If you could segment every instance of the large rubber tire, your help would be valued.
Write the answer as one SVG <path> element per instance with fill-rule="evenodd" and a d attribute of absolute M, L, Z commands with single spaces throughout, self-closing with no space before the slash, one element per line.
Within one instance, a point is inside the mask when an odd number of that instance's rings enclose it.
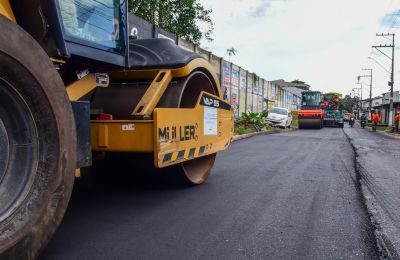
<path fill-rule="evenodd" d="M 62 81 L 47 55 L 37 43 L 20 27 L 0 15 L 0 152 L 0 259 L 32 259 L 38 256 L 42 248 L 46 245 L 62 219 L 70 197 L 74 180 L 74 172 L 76 164 L 76 141 L 74 120 L 71 107 Z"/>

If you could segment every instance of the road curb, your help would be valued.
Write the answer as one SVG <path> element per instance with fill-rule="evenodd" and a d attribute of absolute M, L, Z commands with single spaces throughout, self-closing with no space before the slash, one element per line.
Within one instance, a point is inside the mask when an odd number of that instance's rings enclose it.
<path fill-rule="evenodd" d="M 291 132 L 297 130 L 297 128 L 293 128 L 293 127 L 289 129 L 280 129 L 265 131 L 250 133 L 249 134 L 237 135 L 232 138 L 232 142 L 248 138 L 255 136 L 264 135 L 275 134 L 285 132 Z"/>
<path fill-rule="evenodd" d="M 380 135 L 388 137 L 392 139 L 400 140 L 400 134 L 396 135 L 392 133 L 389 133 L 377 130 L 377 131 L 374 132 Z M 366 126 L 366 128 L 371 130 L 372 133 L 372 127 L 368 126 Z"/>
<path fill-rule="evenodd" d="M 375 132 L 381 135 L 386 136 L 393 139 L 400 140 L 400 135 L 397 135 L 390 133 L 379 131 L 377 131 Z"/>

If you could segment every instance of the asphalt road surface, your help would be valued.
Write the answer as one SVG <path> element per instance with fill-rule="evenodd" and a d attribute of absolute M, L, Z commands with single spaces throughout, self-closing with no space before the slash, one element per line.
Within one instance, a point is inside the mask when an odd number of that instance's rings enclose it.
<path fill-rule="evenodd" d="M 379 257 L 376 241 L 363 199 L 355 168 L 354 152 L 343 130 L 339 128 L 325 128 L 321 130 L 303 130 L 249 138 L 234 143 L 228 151 L 219 154 L 212 174 L 206 184 L 190 188 L 184 188 L 160 181 L 123 177 L 113 178 L 113 172 L 109 172 L 108 178 L 102 177 L 90 184 L 78 181 L 65 217 L 58 231 L 40 259 L 374 259 Z"/>
<path fill-rule="evenodd" d="M 363 187 L 364 196 L 366 199 L 366 203 L 372 215 L 374 224 L 376 223 L 378 241 L 385 248 L 386 254 L 395 259 L 400 259 L 400 194 L 399 190 L 400 184 L 400 176 L 399 172 L 400 166 L 400 141 L 381 134 L 372 133 L 370 129 L 363 129 L 357 127 L 352 129 L 346 129 L 346 133 L 350 139 L 357 154 L 358 174 Z"/>

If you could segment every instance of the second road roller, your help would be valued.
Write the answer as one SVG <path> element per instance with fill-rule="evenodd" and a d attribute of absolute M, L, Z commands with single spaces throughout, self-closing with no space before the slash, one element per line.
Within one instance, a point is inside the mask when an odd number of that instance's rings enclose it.
<path fill-rule="evenodd" d="M 321 107 L 321 92 L 317 91 L 303 91 L 302 94 L 301 108 L 298 111 L 298 119 L 299 129 L 309 128 L 320 129 L 323 127 L 324 111 Z"/>

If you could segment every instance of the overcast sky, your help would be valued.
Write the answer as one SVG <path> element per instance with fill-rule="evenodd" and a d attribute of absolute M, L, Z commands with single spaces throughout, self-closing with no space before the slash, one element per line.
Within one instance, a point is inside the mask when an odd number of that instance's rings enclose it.
<path fill-rule="evenodd" d="M 373 68 L 373 96 L 389 91 L 387 84 L 389 80 L 389 74 L 373 61 L 366 57 L 371 56 L 386 69 L 390 70 L 390 60 L 372 49 L 372 45 L 390 43 L 387 38 L 374 36 L 376 33 L 397 32 L 396 46 L 400 43 L 400 31 L 396 28 L 390 28 L 400 26 L 400 17 L 387 14 L 400 12 L 400 0 L 337 0 L 333 1 L 325 0 L 199 0 L 204 6 L 213 9 L 212 18 L 215 23 L 214 42 L 203 42 L 202 46 L 216 54 L 229 59 L 226 54 L 226 49 L 233 47 L 239 51 L 231 61 L 269 80 L 284 79 L 288 81 L 299 79 L 311 85 L 313 90 L 330 91 L 337 91 L 347 95 L 352 89 L 360 86 L 355 84 L 357 75 L 364 75 L 370 72 L 363 72 L 361 68 Z M 395 90 L 400 90 L 400 49 L 396 47 L 395 69 Z M 364 78 L 364 86 L 363 97 L 369 96 L 369 78 Z M 391 48 L 382 49 L 390 55 Z"/>

